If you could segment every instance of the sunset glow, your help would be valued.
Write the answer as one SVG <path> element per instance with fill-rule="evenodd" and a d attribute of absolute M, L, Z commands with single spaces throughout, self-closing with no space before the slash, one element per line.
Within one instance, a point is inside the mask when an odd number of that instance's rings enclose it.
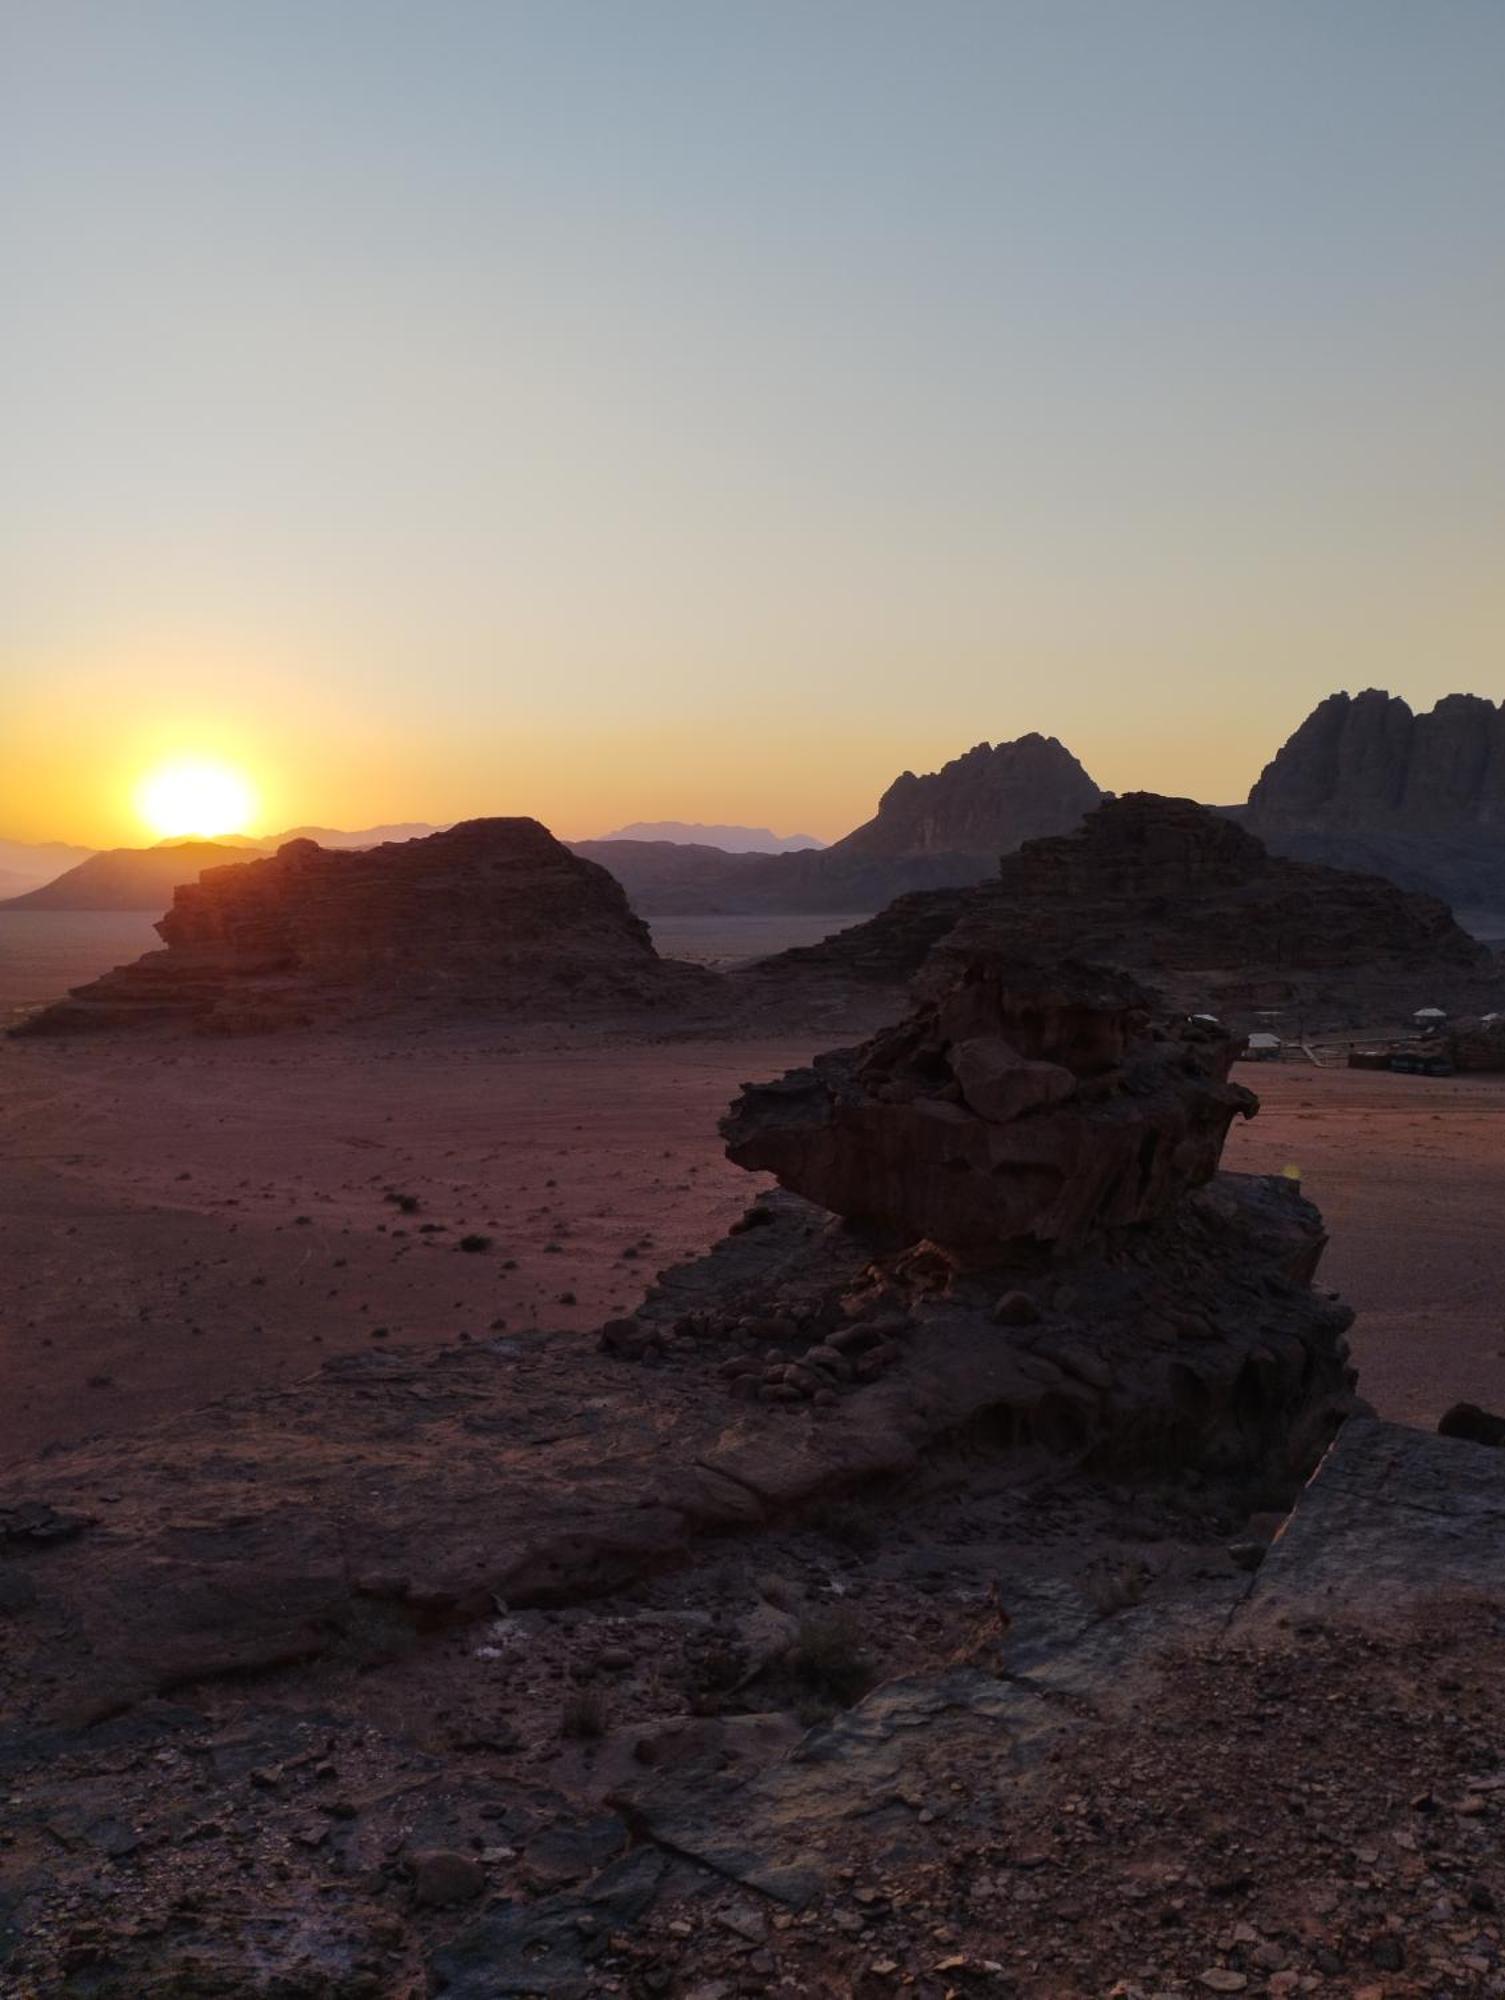
<path fill-rule="evenodd" d="M 255 811 L 255 795 L 246 778 L 228 766 L 204 760 L 179 760 L 159 768 L 143 780 L 136 797 L 137 810 L 147 827 L 159 838 L 211 837 L 245 830 Z"/>

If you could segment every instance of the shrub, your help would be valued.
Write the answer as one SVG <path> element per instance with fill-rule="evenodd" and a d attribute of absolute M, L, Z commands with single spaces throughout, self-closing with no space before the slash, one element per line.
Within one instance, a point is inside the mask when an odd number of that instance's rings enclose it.
<path fill-rule="evenodd" d="M 853 1703 L 872 1685 L 875 1670 L 864 1649 L 860 1622 L 852 1606 L 840 1605 L 811 1612 L 802 1621 L 789 1661 L 796 1676 L 811 1693 L 845 1707 Z"/>

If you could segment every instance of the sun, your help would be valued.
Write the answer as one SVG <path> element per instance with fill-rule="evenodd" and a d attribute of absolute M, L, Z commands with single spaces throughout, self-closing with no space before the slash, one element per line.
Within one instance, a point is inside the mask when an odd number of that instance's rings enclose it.
<path fill-rule="evenodd" d="M 254 815 L 256 800 L 251 786 L 243 776 L 231 767 L 210 760 L 182 759 L 159 767 L 142 781 L 136 793 L 137 810 L 148 827 L 160 838 L 206 837 L 243 832 Z"/>

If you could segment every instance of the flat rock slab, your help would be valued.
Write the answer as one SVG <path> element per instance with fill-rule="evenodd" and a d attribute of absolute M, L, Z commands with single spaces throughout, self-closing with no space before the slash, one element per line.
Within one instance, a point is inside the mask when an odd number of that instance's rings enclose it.
<path fill-rule="evenodd" d="M 887 1682 L 830 1724 L 812 1729 L 789 1757 L 737 1787 L 715 1792 L 672 1782 L 634 1802 L 640 1829 L 660 1845 L 792 1907 L 801 1908 L 832 1887 L 827 1875 L 846 1858 L 846 1841 L 856 1825 L 879 1840 L 894 1865 L 925 1858 L 935 1848 L 930 1826 L 956 1811 L 983 1810 L 985 1818 L 1016 1775 L 1038 1761 L 1061 1730 L 1074 1726 L 1074 1713 L 1032 1687 L 968 1667 Z M 967 1773 L 967 1796 L 959 1803 L 950 1781 L 959 1770 Z"/>
<path fill-rule="evenodd" d="M 1360 1622 L 1392 1618 L 1398 1609 L 1415 1610 L 1440 1597 L 1478 1596 L 1492 1603 L 1505 1603 L 1505 1452 L 1368 1418 L 1355 1418 L 1343 1427 L 1273 1545 L 1231 1630 L 1243 1634 L 1253 1626 L 1328 1617 Z"/>

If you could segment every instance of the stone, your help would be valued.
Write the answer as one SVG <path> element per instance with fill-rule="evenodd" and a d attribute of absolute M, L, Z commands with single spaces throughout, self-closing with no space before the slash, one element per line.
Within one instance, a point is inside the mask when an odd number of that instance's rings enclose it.
<path fill-rule="evenodd" d="M 453 1850 L 429 1849 L 416 1852 L 410 1860 L 413 1899 L 421 1907 L 436 1908 L 456 1906 L 476 1900 L 485 1891 L 486 1879 L 484 1868 L 471 1857 Z"/>
<path fill-rule="evenodd" d="M 1123 974 L 1075 963 L 1047 968 L 982 951 L 937 970 L 928 996 L 905 1020 L 856 1049 L 831 1053 L 769 1085 L 749 1085 L 721 1124 L 730 1158 L 747 1168 L 773 1172 L 786 1187 L 853 1221 L 976 1256 L 1022 1241 L 1075 1250 L 1104 1230 L 1149 1221 L 1213 1175 L 1232 1118 L 1253 1115 L 1258 1100 L 1228 1078 L 1237 1038 L 1199 1023 L 1157 1020 L 1151 996 Z M 1006 1046 L 1025 1066 L 1068 1079 L 1069 1101 L 1055 1086 L 1026 1107 L 1006 1096 L 1002 1123 L 961 1101 L 961 1071 L 974 1071 L 981 1041 L 997 1074 L 1012 1073 L 997 1051 Z"/>
<path fill-rule="evenodd" d="M 1002 1295 L 993 1309 L 993 1317 L 996 1323 L 1007 1326 L 1021 1326 L 1036 1323 L 1041 1317 L 1039 1305 L 1030 1294 L 1016 1289 Z"/>
<path fill-rule="evenodd" d="M 1451 1406 L 1438 1423 L 1438 1434 L 1494 1448 L 1505 1447 L 1505 1419 L 1470 1403 L 1461 1402 Z"/>

